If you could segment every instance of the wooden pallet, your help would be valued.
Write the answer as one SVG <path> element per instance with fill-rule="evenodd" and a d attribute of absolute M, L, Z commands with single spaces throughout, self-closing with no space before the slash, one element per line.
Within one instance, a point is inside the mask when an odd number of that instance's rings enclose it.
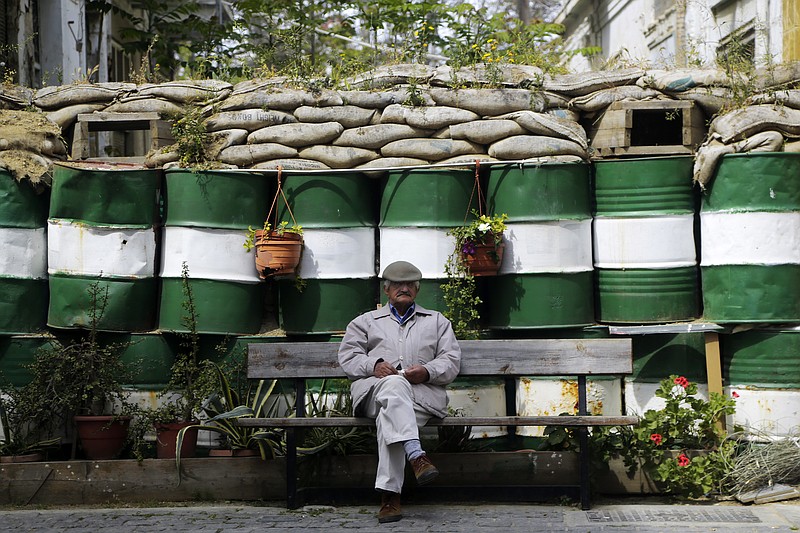
<path fill-rule="evenodd" d="M 595 157 L 689 154 L 693 154 L 706 137 L 707 127 L 703 112 L 691 101 L 669 100 L 654 100 L 652 101 L 622 101 L 611 104 L 601 116 L 588 128 L 590 145 L 594 150 Z"/>
<path fill-rule="evenodd" d="M 151 140 L 149 148 L 155 150 L 174 143 L 169 123 L 161 118 L 158 113 L 152 112 L 128 113 L 118 113 L 97 112 L 78 115 L 73 136 L 71 156 L 75 160 L 88 159 L 90 155 L 89 136 L 90 132 L 115 131 L 149 131 Z M 140 155 L 121 157 L 104 157 L 92 158 L 107 161 L 144 162 L 145 153 Z"/>

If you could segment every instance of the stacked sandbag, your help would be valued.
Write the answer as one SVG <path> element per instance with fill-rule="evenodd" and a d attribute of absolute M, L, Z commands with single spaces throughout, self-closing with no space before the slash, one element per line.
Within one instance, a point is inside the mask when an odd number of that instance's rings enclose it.
<path fill-rule="evenodd" d="M 32 111 L 8 110 L 0 110 L 0 168 L 6 170 L 18 181 L 26 179 L 32 183 L 49 182 L 52 169 L 53 160 L 66 159 L 66 148 L 61 138 L 61 130 L 58 125 L 48 119 L 43 113 Z"/>
<path fill-rule="evenodd" d="M 800 151 L 800 89 L 772 89 L 766 92 L 754 95 L 748 99 L 745 106 L 736 108 L 718 116 L 710 123 L 708 138 L 698 150 L 694 168 L 694 179 L 702 188 L 706 188 L 713 178 L 722 157 L 727 154 L 751 152 L 763 152 Z M 800 80 L 800 71 L 797 72 L 798 80 L 783 83 L 790 86 Z"/>

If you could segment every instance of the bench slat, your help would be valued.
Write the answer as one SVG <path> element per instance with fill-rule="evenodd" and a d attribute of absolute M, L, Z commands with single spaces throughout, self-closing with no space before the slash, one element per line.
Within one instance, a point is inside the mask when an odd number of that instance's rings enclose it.
<path fill-rule="evenodd" d="M 610 339 L 528 339 L 461 341 L 462 357 L 460 376 L 559 376 L 632 374 L 632 340 L 628 338 Z M 283 342 L 279 343 L 249 343 L 248 348 L 248 377 L 258 379 L 293 378 L 336 378 L 345 377 L 338 363 L 337 355 L 339 344 L 331 342 Z"/>
<path fill-rule="evenodd" d="M 427 426 L 583 426 L 587 427 L 599 426 L 633 425 L 638 422 L 638 418 L 634 416 L 615 416 L 523 416 L 509 417 L 497 416 L 475 417 L 446 417 L 442 419 L 434 418 L 428 422 Z M 375 421 L 369 418 L 359 417 L 316 417 L 312 418 L 237 418 L 237 425 L 245 427 L 280 427 L 287 428 L 332 427 L 366 427 L 375 425 Z"/>

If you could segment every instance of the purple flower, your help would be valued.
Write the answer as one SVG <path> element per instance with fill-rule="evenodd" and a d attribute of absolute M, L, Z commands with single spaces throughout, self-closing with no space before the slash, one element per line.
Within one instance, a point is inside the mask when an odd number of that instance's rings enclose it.
<path fill-rule="evenodd" d="M 474 242 L 470 241 L 466 241 L 462 246 L 462 253 L 468 255 L 475 255 L 476 251 L 476 247 Z"/>

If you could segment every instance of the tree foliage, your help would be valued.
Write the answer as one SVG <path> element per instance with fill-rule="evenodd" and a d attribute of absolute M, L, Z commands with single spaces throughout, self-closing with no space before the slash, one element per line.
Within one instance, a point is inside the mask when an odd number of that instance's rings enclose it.
<path fill-rule="evenodd" d="M 518 0 L 498 0 L 483 7 L 453 0 L 241 0 L 232 4 L 228 17 L 207 16 L 197 1 L 165 0 L 133 0 L 130 13 L 114 5 L 108 0 L 89 0 L 86 8 L 98 12 L 112 12 L 130 24 L 122 33 L 126 50 L 141 55 L 149 77 L 160 79 L 173 79 L 183 77 L 215 77 L 239 79 L 275 74 L 301 79 L 340 79 L 381 64 L 407 62 L 420 62 L 458 66 L 486 63 L 488 59 L 537 65 L 551 71 L 561 68 L 565 55 L 560 37 L 563 27 L 545 22 L 543 17 L 551 17 L 558 6 L 557 0 L 533 0 L 527 4 Z M 531 17 L 527 23 L 521 17 Z"/>

